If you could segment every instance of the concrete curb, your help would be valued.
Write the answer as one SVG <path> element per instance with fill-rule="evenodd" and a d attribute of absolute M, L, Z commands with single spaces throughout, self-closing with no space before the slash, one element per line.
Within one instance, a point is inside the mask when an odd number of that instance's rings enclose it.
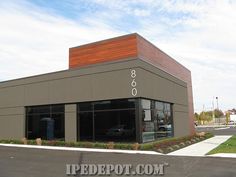
<path fill-rule="evenodd" d="M 231 127 L 224 127 L 220 128 L 215 128 L 215 130 L 220 130 L 229 129 Z"/>
<path fill-rule="evenodd" d="M 212 142 L 212 138 L 194 144 L 178 150 L 170 153 L 168 154 L 164 154 L 153 151 L 149 151 L 131 150 L 126 150 L 108 149 L 104 149 L 84 148 L 64 147 L 52 146 L 44 146 L 32 145 L 12 144 L 0 144 L 0 146 L 8 147 L 25 148 L 38 149 L 53 150 L 68 151 L 89 152 L 103 152 L 114 153 L 135 154 L 158 155 L 179 156 L 203 157 L 214 157 L 223 158 L 221 157 L 230 158 L 236 158 L 236 152 L 235 154 L 231 153 L 221 153 L 209 155 L 204 155 L 208 152 L 213 149 L 226 140 L 232 136 L 216 136 L 216 137 L 220 138 L 224 138 L 216 143 Z M 205 152 L 200 151 L 196 151 L 200 146 L 202 150 L 203 148 Z M 206 148 L 206 146 L 210 146 L 210 148 Z M 193 148 L 194 149 L 196 150 L 194 152 Z"/>
<path fill-rule="evenodd" d="M 219 153 L 215 154 L 208 155 L 206 156 L 213 157 L 219 157 L 232 158 L 236 158 L 236 153 Z"/>
<path fill-rule="evenodd" d="M 49 146 L 42 146 L 34 145 L 10 144 L 0 144 L 0 146 L 10 147 L 27 148 L 38 149 L 53 150 L 70 151 L 74 151 L 91 152 L 103 152 L 118 153 L 135 154 L 141 154 L 158 155 L 165 155 L 154 151 L 149 151 L 131 150 L 126 150 L 108 149 L 103 149 L 85 148 L 81 148 L 67 147 Z"/>

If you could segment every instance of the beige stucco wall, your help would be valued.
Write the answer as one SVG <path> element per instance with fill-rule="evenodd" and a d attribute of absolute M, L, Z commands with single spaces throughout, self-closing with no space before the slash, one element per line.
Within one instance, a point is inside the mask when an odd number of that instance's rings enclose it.
<path fill-rule="evenodd" d="M 0 139 L 11 138 L 19 139 L 25 136 L 25 123 L 24 106 L 56 104 L 58 103 L 73 104 L 71 105 L 66 105 L 65 114 L 65 137 L 67 141 L 72 141 L 76 140 L 76 118 L 75 103 L 77 102 L 101 100 L 122 98 L 141 97 L 159 100 L 169 102 L 174 104 L 174 124 L 175 136 L 182 136 L 188 134 L 188 114 L 187 116 L 188 110 L 186 83 L 163 71 L 141 60 L 126 60 L 126 61 L 102 64 L 92 66 L 53 73 L 32 77 L 5 82 L 0 83 Z M 130 75 L 131 69 L 135 69 L 137 73 L 135 80 L 137 83 L 138 94 L 134 97 L 131 93 L 132 88 L 131 83 L 132 79 Z"/>
<path fill-rule="evenodd" d="M 65 131 L 66 129 L 65 134 L 65 140 L 69 142 L 77 141 L 77 122 L 76 117 L 77 119 L 76 115 L 77 113 L 76 104 L 69 104 L 65 105 Z"/>
<path fill-rule="evenodd" d="M 14 108 L 1 108 L 0 111 L 0 139 L 20 139 L 24 137 L 25 135 L 25 118 L 24 107 L 16 107 Z"/>

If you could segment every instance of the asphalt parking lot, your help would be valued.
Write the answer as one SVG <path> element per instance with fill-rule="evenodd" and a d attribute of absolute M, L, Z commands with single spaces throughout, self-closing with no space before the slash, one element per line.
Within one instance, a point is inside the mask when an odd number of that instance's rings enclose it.
<path fill-rule="evenodd" d="M 201 126 L 197 126 L 196 129 L 196 131 L 200 132 L 204 131 L 205 132 L 210 132 L 214 134 L 215 135 L 236 135 L 236 126 L 224 127 L 211 127 Z"/>
<path fill-rule="evenodd" d="M 155 155 L 128 154 L 114 153 L 102 153 L 63 151 L 33 149 L 22 148 L 3 147 L 0 146 L 0 177 L 66 177 L 66 164 L 80 163 L 85 164 L 131 164 L 134 166 L 138 164 L 153 164 L 168 163 L 169 165 L 165 168 L 165 172 L 164 176 L 171 177 L 219 177 L 231 177 L 236 176 L 236 172 L 235 168 L 236 164 L 236 160 L 231 158 L 205 157 L 183 157 Z"/>

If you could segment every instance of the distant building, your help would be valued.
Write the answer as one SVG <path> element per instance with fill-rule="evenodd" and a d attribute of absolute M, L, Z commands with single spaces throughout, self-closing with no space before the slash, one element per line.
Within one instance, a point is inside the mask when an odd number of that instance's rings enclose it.
<path fill-rule="evenodd" d="M 232 115 L 236 114 L 236 109 L 234 109 L 226 111 L 228 112 Z"/>
<path fill-rule="evenodd" d="M 236 114 L 231 114 L 230 117 L 230 121 L 232 121 L 236 122 Z"/>

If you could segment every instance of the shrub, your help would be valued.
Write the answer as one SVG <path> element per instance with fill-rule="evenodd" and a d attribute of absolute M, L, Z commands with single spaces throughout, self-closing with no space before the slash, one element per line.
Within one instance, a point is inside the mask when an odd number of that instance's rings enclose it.
<path fill-rule="evenodd" d="M 152 150 L 163 153 L 168 153 L 181 147 L 184 147 L 205 139 L 209 138 L 213 136 L 213 134 L 209 133 L 205 133 L 204 136 L 199 136 L 199 134 L 189 136 L 181 137 L 176 138 L 176 137 L 169 138 L 160 140 L 154 142 L 150 142 L 142 144 L 134 143 L 118 143 L 110 142 L 106 143 L 100 142 L 70 142 L 51 140 L 43 140 L 39 139 L 35 140 L 28 140 L 24 139 L 18 140 L 0 140 L 0 143 L 11 144 L 25 144 L 27 140 L 27 144 L 32 145 L 36 145 L 59 146 L 74 147 L 93 148 L 114 149 L 136 150 L 140 149 L 141 150 Z"/>
<path fill-rule="evenodd" d="M 152 143 L 145 143 L 147 144 L 142 144 L 140 148 L 142 150 L 153 150 L 154 148 L 154 144 Z"/>
<path fill-rule="evenodd" d="M 62 141 L 55 141 L 54 145 L 57 146 L 62 146 L 62 147 L 66 145 L 66 142 Z"/>
<path fill-rule="evenodd" d="M 55 140 L 47 140 L 49 141 L 45 141 L 45 145 L 50 146 L 55 146 L 56 142 Z"/>
<path fill-rule="evenodd" d="M 115 149 L 119 149 L 130 150 L 132 149 L 132 144 L 119 143 L 115 143 L 114 146 Z"/>
<path fill-rule="evenodd" d="M 65 142 L 64 145 L 68 147 L 76 147 L 76 143 L 74 142 Z M 63 143 L 58 142 L 55 144 L 59 144 L 63 145 Z"/>
<path fill-rule="evenodd" d="M 23 137 L 25 138 L 22 138 L 22 143 L 25 145 L 27 145 L 27 138 Z"/>
<path fill-rule="evenodd" d="M 93 148 L 93 143 L 91 142 L 85 142 L 81 144 L 83 146 L 81 147 L 88 148 Z"/>
<path fill-rule="evenodd" d="M 114 142 L 108 142 L 107 147 L 109 149 L 114 149 Z"/>
<path fill-rule="evenodd" d="M 138 143 L 134 143 L 132 146 L 133 151 L 134 150 L 138 150 L 140 148 L 140 144 Z"/>
<path fill-rule="evenodd" d="M 37 138 L 35 141 L 36 141 L 36 144 L 41 146 L 42 144 L 42 139 L 41 138 Z"/>
<path fill-rule="evenodd" d="M 34 140 L 29 140 L 27 141 L 28 145 L 36 145 L 36 141 Z"/>
<path fill-rule="evenodd" d="M 0 143 L 7 144 L 23 144 L 22 140 L 13 140 L 9 139 L 11 140 L 1 140 Z"/>
<path fill-rule="evenodd" d="M 95 142 L 94 144 L 94 148 L 96 148 L 107 149 L 107 145 L 108 144 L 104 143 Z"/>

